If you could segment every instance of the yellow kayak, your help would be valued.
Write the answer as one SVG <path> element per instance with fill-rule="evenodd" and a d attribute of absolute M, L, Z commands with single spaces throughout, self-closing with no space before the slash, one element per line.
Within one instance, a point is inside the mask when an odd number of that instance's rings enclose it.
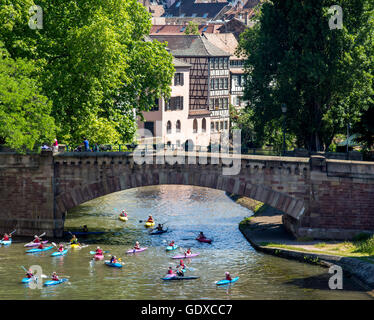
<path fill-rule="evenodd" d="M 119 220 L 123 221 L 127 221 L 128 219 L 128 217 L 120 216 L 119 215 Z"/>
<path fill-rule="evenodd" d="M 153 222 L 146 222 L 145 225 L 145 227 L 152 227 L 156 224 Z"/>
<path fill-rule="evenodd" d="M 71 244 L 71 246 L 70 244 L 71 248 L 80 248 L 80 245 L 76 244 Z"/>

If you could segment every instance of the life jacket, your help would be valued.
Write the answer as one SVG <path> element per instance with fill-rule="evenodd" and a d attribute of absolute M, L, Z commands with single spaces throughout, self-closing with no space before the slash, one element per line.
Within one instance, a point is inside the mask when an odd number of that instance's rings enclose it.
<path fill-rule="evenodd" d="M 28 273 L 26 274 L 27 278 L 32 278 L 33 276 L 33 274 L 32 273 Z"/>
<path fill-rule="evenodd" d="M 150 217 L 149 217 L 147 221 L 148 222 L 149 222 L 153 223 L 154 221 L 154 219 Z"/>
<path fill-rule="evenodd" d="M 5 241 L 9 241 L 9 237 L 8 236 L 4 236 L 3 239 Z"/>
<path fill-rule="evenodd" d="M 226 280 L 227 280 L 231 281 L 232 279 L 230 275 L 226 275 Z"/>
<path fill-rule="evenodd" d="M 187 250 L 186 253 L 186 255 L 188 255 L 192 254 L 191 250 Z"/>
<path fill-rule="evenodd" d="M 40 243 L 40 241 L 37 237 L 36 240 L 35 238 L 33 242 L 36 243 Z"/>
<path fill-rule="evenodd" d="M 97 249 L 96 252 L 97 255 L 102 255 L 103 253 L 103 251 L 101 249 Z"/>
<path fill-rule="evenodd" d="M 55 281 L 59 281 L 59 279 L 57 275 L 53 275 L 55 276 L 52 276 L 52 280 Z"/>
<path fill-rule="evenodd" d="M 173 274 L 173 270 L 171 269 L 169 269 L 168 272 L 168 274 Z"/>
<path fill-rule="evenodd" d="M 42 243 L 40 243 L 38 247 L 38 249 L 43 249 L 44 247 Z"/>
<path fill-rule="evenodd" d="M 58 248 L 58 251 L 61 252 L 65 249 L 61 246 L 61 247 Z"/>
<path fill-rule="evenodd" d="M 75 238 L 71 239 L 70 243 L 71 241 L 71 244 L 78 244 L 78 239 L 73 239 Z"/>

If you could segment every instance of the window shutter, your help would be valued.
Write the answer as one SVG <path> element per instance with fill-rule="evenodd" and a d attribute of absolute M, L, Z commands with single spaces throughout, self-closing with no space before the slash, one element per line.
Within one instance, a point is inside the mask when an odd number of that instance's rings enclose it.
<path fill-rule="evenodd" d="M 180 78 L 181 82 L 180 80 L 182 87 L 184 84 L 184 73 L 180 73 L 181 80 Z"/>

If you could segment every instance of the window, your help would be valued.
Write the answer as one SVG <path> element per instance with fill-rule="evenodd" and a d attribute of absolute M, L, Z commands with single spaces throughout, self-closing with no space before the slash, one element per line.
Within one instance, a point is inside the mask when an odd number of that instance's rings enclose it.
<path fill-rule="evenodd" d="M 208 15 L 208 13 L 204 13 L 203 18 L 206 18 Z"/>
<path fill-rule="evenodd" d="M 176 4 L 176 8 L 177 8 L 181 5 L 181 1 L 180 1 Z"/>
<path fill-rule="evenodd" d="M 210 84 L 211 86 L 211 90 L 215 89 L 214 88 L 214 79 L 211 79 L 211 84 Z"/>
<path fill-rule="evenodd" d="M 225 78 L 224 81 L 224 89 L 228 89 L 228 78 Z"/>
<path fill-rule="evenodd" d="M 223 69 L 223 58 L 219 58 L 219 69 Z"/>
<path fill-rule="evenodd" d="M 208 26 L 205 26 L 203 30 L 202 31 L 202 32 L 206 32 L 208 28 Z"/>
<path fill-rule="evenodd" d="M 212 110 L 214 109 L 214 99 L 210 98 L 212 99 L 209 99 L 209 109 Z"/>
<path fill-rule="evenodd" d="M 176 144 L 178 148 L 179 147 L 181 146 L 180 140 L 176 140 Z"/>
<path fill-rule="evenodd" d="M 221 121 L 220 124 L 220 130 L 223 130 L 223 121 Z"/>
<path fill-rule="evenodd" d="M 168 121 L 167 124 L 167 133 L 170 134 L 171 134 L 172 128 L 171 121 Z"/>
<path fill-rule="evenodd" d="M 223 82 L 224 82 L 223 78 L 220 78 L 219 81 L 219 89 L 223 89 Z"/>
<path fill-rule="evenodd" d="M 180 96 L 176 97 L 171 97 L 169 101 L 165 104 L 165 111 L 182 110 L 183 110 L 183 96 Z"/>
<path fill-rule="evenodd" d="M 175 73 L 174 78 L 174 86 L 180 86 L 178 85 L 183 86 L 184 84 L 184 74 L 182 73 Z"/>
<path fill-rule="evenodd" d="M 214 65 L 213 69 L 218 69 L 218 58 L 213 58 L 214 63 L 213 61 Z"/>
<path fill-rule="evenodd" d="M 229 129 L 228 128 L 228 121 L 225 121 L 225 130 Z"/>
<path fill-rule="evenodd" d="M 218 103 L 219 110 L 220 109 L 222 109 L 223 105 L 223 99 L 221 98 L 217 99 L 219 100 Z"/>
<path fill-rule="evenodd" d="M 224 69 L 228 69 L 228 58 L 224 58 Z"/>
<path fill-rule="evenodd" d="M 211 132 L 214 132 L 214 122 L 211 122 Z"/>
<path fill-rule="evenodd" d="M 157 98 L 156 97 L 154 106 L 151 107 L 149 111 L 158 111 L 159 109 L 159 99 Z"/>
<path fill-rule="evenodd" d="M 186 26 L 183 26 L 180 31 L 180 32 L 184 32 L 184 31 L 186 28 Z M 183 13 L 183 15 L 184 15 L 184 14 Z"/>
<path fill-rule="evenodd" d="M 239 106 L 240 104 L 240 98 L 238 97 L 236 97 L 236 105 Z"/>
<path fill-rule="evenodd" d="M 144 129 L 149 130 L 152 134 L 153 137 L 154 135 L 154 122 L 148 121 L 147 120 L 144 124 Z"/>
<path fill-rule="evenodd" d="M 181 124 L 180 120 L 177 120 L 176 125 L 176 132 L 180 132 L 181 130 Z"/>
<path fill-rule="evenodd" d="M 193 124 L 193 133 L 197 133 L 198 129 L 198 126 L 197 119 L 194 119 Z"/>
<path fill-rule="evenodd" d="M 214 80 L 214 88 L 215 90 L 219 89 L 219 79 L 217 78 L 215 79 Z"/>
<path fill-rule="evenodd" d="M 206 120 L 204 117 L 202 120 L 202 132 L 206 132 Z"/>
<path fill-rule="evenodd" d="M 218 120 L 215 124 L 216 131 L 218 132 L 219 130 L 219 124 Z"/>
<path fill-rule="evenodd" d="M 197 14 L 195 13 L 193 13 L 191 17 L 196 17 Z"/>

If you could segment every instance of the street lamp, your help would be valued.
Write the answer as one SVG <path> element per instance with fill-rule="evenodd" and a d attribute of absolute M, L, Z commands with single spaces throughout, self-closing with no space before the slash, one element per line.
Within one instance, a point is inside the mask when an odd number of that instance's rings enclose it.
<path fill-rule="evenodd" d="M 286 146 L 285 141 L 285 128 L 286 122 L 285 124 L 286 117 L 287 107 L 285 103 L 282 103 L 281 106 L 282 111 L 283 115 L 283 156 L 285 156 L 285 150 Z"/>

